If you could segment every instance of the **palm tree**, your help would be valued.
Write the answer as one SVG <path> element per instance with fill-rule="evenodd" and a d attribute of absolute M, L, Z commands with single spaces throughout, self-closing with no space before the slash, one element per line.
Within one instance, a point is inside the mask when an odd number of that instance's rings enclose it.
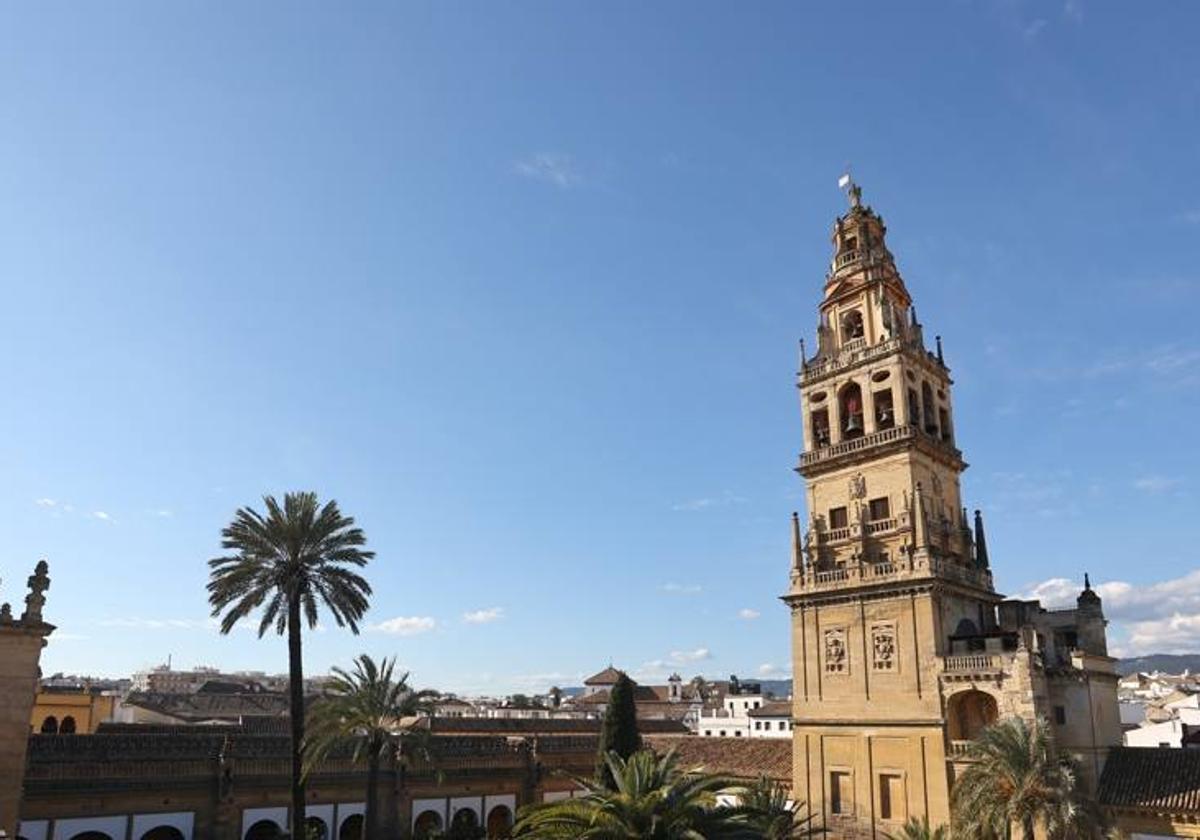
<path fill-rule="evenodd" d="M 1007 837 L 1013 824 L 1019 825 L 1025 840 L 1033 840 L 1039 822 L 1051 839 L 1097 837 L 1100 831 L 1100 821 L 1094 806 L 1082 796 L 1078 788 L 1075 770 L 1069 761 L 1054 755 L 1047 726 L 1042 720 L 1031 725 L 1021 718 L 1011 718 L 985 729 L 971 744 L 968 755 L 974 759 L 955 784 L 953 791 L 953 811 L 955 818 L 955 832 L 970 837 Z"/>
<path fill-rule="evenodd" d="M 770 840 L 792 840 L 796 838 L 821 837 L 826 833 L 824 829 L 812 826 L 813 815 L 807 813 L 806 803 L 800 802 L 789 803 L 789 790 L 783 785 L 763 775 L 757 781 L 740 791 L 740 803 L 728 810 L 758 832 L 757 836 Z"/>
<path fill-rule="evenodd" d="M 728 809 L 718 807 L 718 794 L 736 795 L 739 787 L 733 780 L 681 769 L 673 750 L 661 756 L 649 750 L 642 750 L 625 759 L 610 751 L 607 760 L 615 785 L 614 791 L 594 779 L 576 778 L 575 782 L 587 790 L 583 796 L 557 802 L 526 806 L 514 827 L 514 837 L 536 840 L 671 840 L 747 840 L 761 836 Z"/>
<path fill-rule="evenodd" d="M 908 820 L 900 830 L 885 835 L 886 840 L 950 840 L 949 830 L 944 824 L 932 829 L 927 817 L 920 820 L 914 817 Z"/>
<path fill-rule="evenodd" d="M 339 626 L 348 626 L 355 634 L 368 607 L 369 583 L 352 569 L 363 567 L 375 554 L 362 548 L 366 537 L 350 517 L 343 516 L 334 500 L 320 507 L 314 492 L 287 493 L 282 508 L 273 496 L 264 496 L 265 516 L 248 507 L 238 509 L 232 522 L 222 530 L 222 547 L 235 553 L 210 560 L 209 600 L 214 617 L 222 614 L 220 632 L 227 635 L 238 623 L 263 606 L 258 632 L 260 639 L 273 625 L 277 634 L 287 633 L 289 663 L 292 778 L 292 838 L 305 838 L 305 801 L 301 751 L 304 733 L 304 697 L 301 635 L 303 622 L 311 629 L 317 625 L 319 605 L 324 605 Z"/>
<path fill-rule="evenodd" d="M 415 691 L 408 684 L 408 672 L 394 678 L 395 657 L 378 663 L 364 653 L 355 659 L 353 673 L 334 667 L 325 695 L 311 704 L 308 714 L 308 730 L 304 746 L 305 771 L 307 776 L 337 745 L 352 741 L 354 745 L 353 761 L 357 762 L 365 755 L 367 762 L 367 789 L 363 831 L 364 840 L 380 837 L 378 821 L 378 778 L 382 760 L 399 751 L 403 739 L 412 739 L 414 730 L 404 721 L 432 715 L 437 692 L 429 690 Z"/>

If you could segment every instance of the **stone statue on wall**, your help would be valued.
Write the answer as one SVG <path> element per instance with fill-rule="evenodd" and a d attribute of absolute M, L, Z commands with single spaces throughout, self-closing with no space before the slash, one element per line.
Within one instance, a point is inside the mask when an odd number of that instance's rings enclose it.
<path fill-rule="evenodd" d="M 34 574 L 29 577 L 27 583 L 30 591 L 25 600 L 26 607 L 21 620 L 41 623 L 42 617 L 42 612 L 46 599 L 44 594 L 51 584 L 48 575 L 48 563 L 42 559 L 35 568 Z"/>

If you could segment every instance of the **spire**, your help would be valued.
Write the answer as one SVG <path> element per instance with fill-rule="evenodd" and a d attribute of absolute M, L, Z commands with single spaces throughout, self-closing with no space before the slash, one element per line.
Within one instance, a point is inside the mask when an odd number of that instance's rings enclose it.
<path fill-rule="evenodd" d="M 989 566 L 988 554 L 981 511 L 976 509 L 974 514 L 975 518 L 975 553 L 976 567 L 980 569 L 987 569 Z"/>
<path fill-rule="evenodd" d="M 1077 604 L 1081 607 L 1099 607 L 1101 600 L 1098 594 L 1091 588 L 1089 575 L 1085 572 L 1084 578 L 1085 582 L 1084 589 L 1077 599 Z"/>
<path fill-rule="evenodd" d="M 807 360 L 805 342 L 802 336 L 799 341 L 800 371 L 804 371 L 807 366 Z"/>
<path fill-rule="evenodd" d="M 1090 591 L 1091 589 L 1089 574 L 1085 571 L 1085 591 Z"/>
<path fill-rule="evenodd" d="M 918 549 L 928 546 L 929 542 L 928 535 L 928 529 L 922 484 L 918 482 L 915 489 L 914 498 L 914 548 Z"/>
<path fill-rule="evenodd" d="M 799 570 L 803 568 L 802 559 L 802 546 L 799 521 L 797 512 L 793 512 L 792 515 L 792 562 L 793 568 Z"/>
<path fill-rule="evenodd" d="M 935 336 L 937 353 L 937 359 L 940 365 L 945 366 L 943 354 L 942 339 L 940 335 Z"/>

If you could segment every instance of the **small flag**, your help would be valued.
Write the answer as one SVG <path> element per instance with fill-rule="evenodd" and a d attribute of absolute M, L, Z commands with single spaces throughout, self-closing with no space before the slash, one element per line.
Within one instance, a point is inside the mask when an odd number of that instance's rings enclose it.
<path fill-rule="evenodd" d="M 851 181 L 851 176 L 848 174 L 843 174 L 838 181 L 838 188 L 843 189 L 849 185 Z"/>

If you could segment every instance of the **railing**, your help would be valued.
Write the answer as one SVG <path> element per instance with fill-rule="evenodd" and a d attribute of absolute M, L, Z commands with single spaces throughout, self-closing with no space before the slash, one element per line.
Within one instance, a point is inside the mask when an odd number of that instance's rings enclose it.
<path fill-rule="evenodd" d="M 838 268 L 863 258 L 863 252 L 859 250 L 851 250 L 842 253 L 837 256 L 835 261 Z"/>
<path fill-rule="evenodd" d="M 802 372 L 802 379 L 806 382 L 811 382 L 850 366 L 868 361 L 891 353 L 903 346 L 905 342 L 900 335 L 868 347 L 863 339 L 841 347 L 836 357 L 818 363 L 806 364 Z M 909 342 L 915 346 L 916 342 Z"/>
<path fill-rule="evenodd" d="M 941 577 L 960 581 L 985 590 L 990 590 L 992 586 L 991 571 L 963 566 L 954 561 L 918 556 L 912 559 L 903 557 L 879 563 L 850 564 L 835 568 L 801 571 L 793 568 L 792 581 L 794 589 L 801 591 L 820 591 L 843 588 L 855 584 L 869 584 L 891 580 L 915 579 Z M 999 667 L 999 659 L 995 666 L 989 665 L 993 670 Z M 977 655 L 964 658 L 954 658 L 964 661 Z"/>
<path fill-rule="evenodd" d="M 801 467 L 873 447 L 885 443 L 915 437 L 916 430 L 909 426 L 899 426 L 876 432 L 868 435 L 806 452 L 801 455 Z"/>
<path fill-rule="evenodd" d="M 848 539 L 850 535 L 850 528 L 848 527 L 830 529 L 824 536 L 826 541 L 833 542 Z"/>
<path fill-rule="evenodd" d="M 964 758 L 969 756 L 971 747 L 972 741 L 968 740 L 949 740 L 947 753 L 949 757 L 956 758 Z"/>
<path fill-rule="evenodd" d="M 857 351 L 866 347 L 867 345 L 865 337 L 861 336 L 845 342 L 840 346 L 840 352 L 844 353 Z"/>
<path fill-rule="evenodd" d="M 944 657 L 944 670 L 951 672 L 969 672 L 996 671 L 1002 669 L 1002 661 L 1000 656 L 989 654 L 965 654 Z"/>
<path fill-rule="evenodd" d="M 866 529 L 868 534 L 875 534 L 893 530 L 897 527 L 897 518 L 889 518 L 878 520 L 870 521 L 866 523 Z"/>

